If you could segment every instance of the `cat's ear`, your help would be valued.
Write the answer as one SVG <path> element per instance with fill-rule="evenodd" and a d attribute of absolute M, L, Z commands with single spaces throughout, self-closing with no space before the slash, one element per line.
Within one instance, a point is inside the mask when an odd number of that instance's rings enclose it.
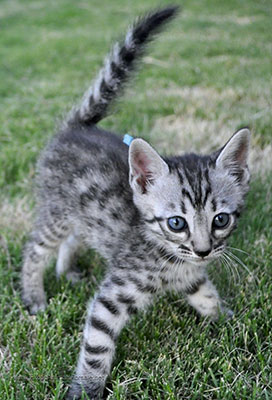
<path fill-rule="evenodd" d="M 134 139 L 130 145 L 129 152 L 130 181 L 130 183 L 132 188 L 143 194 L 147 193 L 148 186 L 154 184 L 157 179 L 166 175 L 169 173 L 169 168 L 165 161 L 161 158 L 158 154 L 148 143 L 141 139 Z"/>
<path fill-rule="evenodd" d="M 230 139 L 222 149 L 217 157 L 216 162 L 216 166 L 226 169 L 229 169 L 231 173 L 238 174 L 247 170 L 247 165 L 250 143 L 250 132 L 248 128 L 243 128 L 236 132 Z"/>

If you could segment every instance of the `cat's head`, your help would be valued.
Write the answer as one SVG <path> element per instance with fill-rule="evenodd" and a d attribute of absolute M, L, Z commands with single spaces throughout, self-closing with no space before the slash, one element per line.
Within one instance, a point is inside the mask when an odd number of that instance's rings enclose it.
<path fill-rule="evenodd" d="M 194 264 L 203 265 L 221 255 L 226 245 L 226 240 L 236 226 L 236 222 L 244 202 L 244 197 L 248 190 L 249 176 L 247 163 L 250 140 L 250 133 L 248 129 L 244 128 L 235 133 L 223 148 L 208 156 L 201 156 L 192 154 L 166 159 L 161 158 L 155 150 L 142 139 L 134 139 L 130 146 L 129 153 L 130 179 L 134 202 L 141 213 L 145 222 L 145 233 L 152 241 L 156 240 L 158 244 L 177 256 Z"/>

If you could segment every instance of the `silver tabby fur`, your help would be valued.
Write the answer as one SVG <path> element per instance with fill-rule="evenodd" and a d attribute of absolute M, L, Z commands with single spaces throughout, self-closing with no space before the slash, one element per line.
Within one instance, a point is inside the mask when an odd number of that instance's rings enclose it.
<path fill-rule="evenodd" d="M 158 30 L 177 13 L 177 7 L 169 7 L 153 12 L 138 20 L 129 30 L 124 41 L 115 45 L 98 77 L 85 95 L 82 104 L 73 114 L 62 130 L 52 139 L 38 163 L 38 196 L 37 219 L 25 251 L 22 278 L 23 299 L 32 314 L 45 310 L 46 298 L 43 287 L 43 275 L 50 256 L 58 250 L 57 275 L 66 274 L 69 279 L 76 280 L 77 276 L 71 269 L 74 254 L 82 244 L 97 250 L 108 261 L 108 271 L 95 297 L 90 303 L 76 372 L 66 398 L 80 399 L 83 392 L 91 399 L 100 399 L 111 366 L 119 333 L 132 314 L 148 306 L 156 294 L 160 294 L 168 290 L 175 290 L 184 294 L 190 304 L 202 315 L 216 319 L 220 312 L 232 314 L 223 307 L 217 291 L 206 274 L 206 265 L 224 253 L 226 240 L 236 226 L 236 222 L 242 208 L 248 187 L 249 175 L 247 167 L 250 134 L 246 128 L 236 132 L 222 148 L 207 156 L 192 154 L 163 158 L 145 141 L 138 138 L 128 147 L 118 135 L 99 129 L 96 124 L 107 115 L 110 105 L 122 91 L 127 80 L 135 69 L 138 59 L 144 54 L 145 46 Z M 180 217 L 187 221 L 184 228 L 178 231 L 169 228 L 168 220 L 172 217 Z M 227 213 L 228 223 L 222 228 L 215 225 L 215 217 Z"/>

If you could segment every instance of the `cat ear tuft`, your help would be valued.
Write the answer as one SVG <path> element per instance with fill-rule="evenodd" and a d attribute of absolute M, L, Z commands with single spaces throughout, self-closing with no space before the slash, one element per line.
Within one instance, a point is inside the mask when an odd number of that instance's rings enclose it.
<path fill-rule="evenodd" d="M 141 139 L 134 139 L 131 144 L 129 148 L 129 156 L 130 178 L 130 184 L 132 188 L 137 190 L 144 194 L 147 192 L 148 185 L 154 183 L 156 179 L 168 173 L 169 173 L 169 168 L 165 161 L 158 154 L 148 143 Z"/>
<path fill-rule="evenodd" d="M 250 143 L 250 132 L 248 128 L 243 128 L 236 132 L 230 139 L 222 149 L 219 154 L 216 161 L 216 165 L 230 170 L 230 171 L 237 172 L 247 169 L 247 163 L 249 151 Z"/>

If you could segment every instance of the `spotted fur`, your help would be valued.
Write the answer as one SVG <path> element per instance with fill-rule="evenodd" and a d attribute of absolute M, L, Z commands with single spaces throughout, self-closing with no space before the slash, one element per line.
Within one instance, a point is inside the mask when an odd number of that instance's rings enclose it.
<path fill-rule="evenodd" d="M 72 260 L 82 245 L 96 249 L 108 263 L 108 271 L 95 297 L 90 301 L 77 368 L 67 398 L 80 399 L 83 391 L 92 399 L 100 398 L 113 360 L 116 343 L 121 330 L 132 314 L 148 306 L 154 297 L 168 290 L 175 290 L 185 295 L 189 302 L 201 315 L 216 318 L 220 312 L 227 312 L 222 305 L 219 295 L 206 274 L 206 265 L 223 254 L 227 238 L 236 226 L 237 218 L 241 211 L 248 188 L 249 176 L 247 166 L 249 143 L 249 132 L 246 128 L 239 131 L 218 151 L 206 156 L 191 154 L 162 158 L 144 139 L 134 139 L 129 147 L 123 143 L 120 137 L 97 127 L 96 123 L 105 117 L 113 100 L 118 96 L 149 41 L 162 25 L 176 14 L 177 7 L 169 7 L 154 12 L 139 20 L 129 31 L 123 43 L 116 45 L 107 60 L 104 68 L 93 85 L 87 92 L 82 103 L 66 125 L 52 140 L 43 153 L 38 164 L 38 196 L 37 219 L 29 241 L 26 245 L 22 275 L 23 299 L 32 314 L 45 309 L 46 299 L 43 287 L 43 276 L 47 261 L 54 252 L 58 250 L 57 275 L 65 274 L 74 281 L 78 279 L 78 274 L 72 270 Z"/>

